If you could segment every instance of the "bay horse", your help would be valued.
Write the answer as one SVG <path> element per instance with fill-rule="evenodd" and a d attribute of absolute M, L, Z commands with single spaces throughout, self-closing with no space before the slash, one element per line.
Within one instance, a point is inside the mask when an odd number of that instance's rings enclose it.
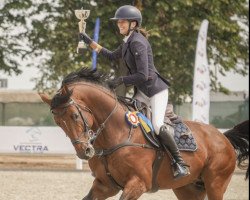
<path fill-rule="evenodd" d="M 198 148 L 195 152 L 181 152 L 183 158 L 190 167 L 190 175 L 177 180 L 174 179 L 171 167 L 171 158 L 163 151 L 159 151 L 151 146 L 143 135 L 140 127 L 134 128 L 129 126 L 125 119 L 125 115 L 127 108 L 124 104 L 119 102 L 114 92 L 105 87 L 105 76 L 98 72 L 84 68 L 66 76 L 62 82 L 62 85 L 52 99 L 46 93 L 40 93 L 41 99 L 49 105 L 55 121 L 63 130 L 70 139 L 74 147 L 79 158 L 87 160 L 93 176 L 95 177 L 93 184 L 89 192 L 82 200 L 103 200 L 116 195 L 122 189 L 120 200 L 137 200 L 143 193 L 150 192 L 154 192 L 158 189 L 172 189 L 176 196 L 180 200 L 203 200 L 207 194 L 208 200 L 222 200 L 235 169 L 236 165 L 243 166 L 246 159 L 248 159 L 249 143 L 249 138 L 248 133 L 241 133 L 233 131 L 223 134 L 213 126 L 193 121 L 184 121 L 186 125 L 190 128 L 196 140 Z M 158 166 L 157 173 L 153 170 L 154 162 L 162 155 L 162 161 Z M 157 185 L 156 190 L 152 190 L 155 182 Z"/>

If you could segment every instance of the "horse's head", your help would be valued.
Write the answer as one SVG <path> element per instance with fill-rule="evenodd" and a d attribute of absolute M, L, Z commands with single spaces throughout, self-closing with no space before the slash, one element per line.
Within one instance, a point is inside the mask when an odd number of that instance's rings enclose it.
<path fill-rule="evenodd" d="M 92 112 L 83 102 L 76 99 L 71 98 L 72 92 L 67 89 L 67 87 L 63 87 L 51 100 L 48 95 L 40 93 L 39 95 L 43 101 L 49 105 L 55 121 L 57 125 L 61 127 L 66 134 L 70 139 L 76 151 L 79 158 L 88 160 L 94 156 L 95 152 L 91 142 L 94 135 L 92 130 L 91 130 L 94 120 Z"/>

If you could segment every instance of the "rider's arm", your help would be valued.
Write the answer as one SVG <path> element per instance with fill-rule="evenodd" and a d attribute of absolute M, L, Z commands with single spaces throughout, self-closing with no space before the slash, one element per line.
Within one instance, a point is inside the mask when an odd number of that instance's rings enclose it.
<path fill-rule="evenodd" d="M 85 33 L 80 33 L 79 36 L 80 40 L 82 40 L 94 50 L 104 56 L 110 60 L 114 60 L 118 59 L 122 57 L 122 45 L 119 46 L 115 51 L 111 51 L 103 47 L 94 41 Z"/>
<path fill-rule="evenodd" d="M 116 60 L 122 57 L 122 45 L 120 45 L 116 50 L 112 51 L 109 50 L 103 47 L 101 49 L 99 52 L 100 54 L 104 56 L 110 60 Z"/>

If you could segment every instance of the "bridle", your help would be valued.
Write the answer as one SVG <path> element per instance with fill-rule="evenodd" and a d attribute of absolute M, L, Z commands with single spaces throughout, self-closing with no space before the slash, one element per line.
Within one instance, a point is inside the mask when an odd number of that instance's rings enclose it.
<path fill-rule="evenodd" d="M 84 126 L 84 130 L 83 131 L 79 136 L 79 137 L 75 139 L 71 139 L 71 143 L 74 145 L 83 143 L 92 144 L 93 144 L 104 128 L 105 128 L 106 124 L 112 115 L 116 112 L 118 105 L 118 100 L 119 99 L 115 98 L 115 106 L 113 109 L 104 121 L 105 122 L 101 123 L 96 131 L 92 130 L 90 126 L 89 125 L 87 118 L 83 115 L 82 111 L 85 111 L 93 115 L 93 113 L 91 109 L 86 106 L 81 106 L 75 102 L 71 97 L 68 102 L 62 105 L 55 107 L 53 107 L 50 109 L 52 114 L 57 116 L 61 116 L 65 114 L 69 106 L 75 106 L 80 116 Z M 89 139 L 88 138 L 88 142 L 85 142 L 80 139 L 84 136 L 87 135 Z M 56 109 L 54 108 L 59 108 L 64 109 L 60 112 L 56 112 L 52 109 Z"/>

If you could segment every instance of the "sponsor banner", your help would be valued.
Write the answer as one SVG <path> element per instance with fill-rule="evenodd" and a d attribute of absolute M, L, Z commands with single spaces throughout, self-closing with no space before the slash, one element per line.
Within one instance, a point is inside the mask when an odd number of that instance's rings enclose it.
<path fill-rule="evenodd" d="M 58 127 L 42 127 L 10 126 L 12 127 L 6 126 L 0 126 L 0 153 L 16 153 L 49 154 L 75 154 L 74 148 L 69 139 L 62 130 Z"/>
<path fill-rule="evenodd" d="M 209 68 L 207 59 L 206 44 L 207 36 L 208 22 L 207 20 L 203 20 L 203 21 L 200 28 L 198 36 L 196 52 L 195 61 L 194 77 L 193 88 L 193 102 L 192 109 L 193 113 L 192 120 L 201 122 L 209 124 L 209 118 L 210 96 L 210 85 Z"/>

